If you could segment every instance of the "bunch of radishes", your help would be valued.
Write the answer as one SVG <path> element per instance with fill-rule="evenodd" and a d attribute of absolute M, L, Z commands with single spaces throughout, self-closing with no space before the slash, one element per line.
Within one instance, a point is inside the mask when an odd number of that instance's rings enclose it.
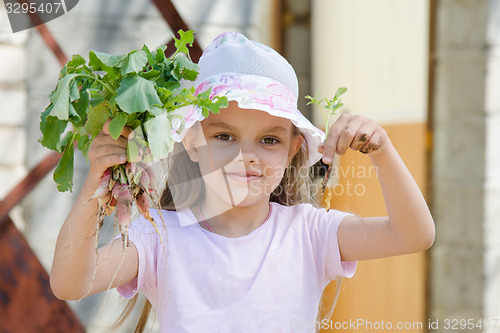
<path fill-rule="evenodd" d="M 127 149 L 128 163 L 114 166 L 105 172 L 100 185 L 93 197 L 98 199 L 97 239 L 104 217 L 116 210 L 116 219 L 122 236 L 124 248 L 128 243 L 128 232 L 133 204 L 137 205 L 139 212 L 158 229 L 149 212 L 149 201 L 159 208 L 159 201 L 154 190 L 153 176 L 148 166 L 153 159 L 163 159 L 171 152 L 174 142 L 173 133 L 184 128 L 184 119 L 178 110 L 184 107 L 198 107 L 205 116 L 228 106 L 226 97 L 210 97 L 211 91 L 207 91 L 196 95 L 194 87 L 184 88 L 180 81 L 194 81 L 198 74 L 199 66 L 191 61 L 187 46 L 192 46 L 195 32 L 179 30 L 179 38 L 174 37 L 176 52 L 170 57 L 165 56 L 166 46 L 160 46 L 155 50 L 150 50 L 146 45 L 125 55 L 112 55 L 100 52 L 90 51 L 88 61 L 80 55 L 74 55 L 61 70 L 56 88 L 50 95 L 50 104 L 41 115 L 40 127 L 42 134 L 40 141 L 43 146 L 63 154 L 54 172 L 54 179 L 60 191 L 71 191 L 73 183 L 74 149 L 78 148 L 86 159 L 93 141 L 106 124 L 110 136 L 116 140 L 126 126 L 134 129 L 135 137 L 129 141 Z M 172 123 L 179 122 L 178 130 L 174 132 Z"/>
<path fill-rule="evenodd" d="M 157 228 L 156 225 L 149 212 L 150 204 L 150 199 L 156 200 L 152 195 L 154 194 L 153 179 L 153 175 L 143 163 L 127 162 L 126 164 L 115 166 L 106 170 L 101 179 L 101 183 L 91 199 L 98 199 L 98 231 L 102 225 L 104 217 L 111 214 L 116 210 L 116 216 L 124 247 L 128 246 L 128 231 L 131 220 L 132 208 L 133 203 L 135 202 L 139 212 Z"/>

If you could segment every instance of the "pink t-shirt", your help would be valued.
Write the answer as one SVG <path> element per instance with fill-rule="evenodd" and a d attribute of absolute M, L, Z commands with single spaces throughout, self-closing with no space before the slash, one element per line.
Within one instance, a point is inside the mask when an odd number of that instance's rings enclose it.
<path fill-rule="evenodd" d="M 161 332 L 260 332 L 314 332 L 319 300 L 325 286 L 337 276 L 353 277 L 356 267 L 356 262 L 341 262 L 337 238 L 337 229 L 340 222 L 348 213 L 331 210 L 318 209 L 309 204 L 301 204 L 289 207 L 271 202 L 271 212 L 267 221 L 248 235 L 237 238 L 230 238 L 209 232 L 201 227 L 190 210 L 186 208 L 178 212 L 162 210 L 167 233 L 157 212 L 152 210 L 153 217 L 161 230 L 167 253 L 166 259 L 160 239 L 149 222 L 141 217 L 132 223 L 130 238 L 137 248 L 139 259 L 138 278 L 118 288 L 119 293 L 129 299 L 139 291 L 143 292 L 156 310 Z"/>

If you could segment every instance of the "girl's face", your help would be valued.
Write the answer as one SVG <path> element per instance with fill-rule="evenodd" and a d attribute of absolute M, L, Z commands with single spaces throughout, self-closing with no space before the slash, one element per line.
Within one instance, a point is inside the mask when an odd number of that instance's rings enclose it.
<path fill-rule="evenodd" d="M 232 206 L 249 206 L 261 200 L 269 200 L 269 196 L 279 184 L 289 163 L 302 144 L 304 138 L 300 135 L 294 135 L 292 124 L 288 119 L 271 116 L 266 112 L 250 109 L 240 109 L 236 102 L 230 102 L 229 107 L 221 110 L 219 114 L 211 114 L 196 128 L 186 138 L 184 142 L 191 158 L 198 163 L 204 179 L 207 199 L 218 199 Z"/>

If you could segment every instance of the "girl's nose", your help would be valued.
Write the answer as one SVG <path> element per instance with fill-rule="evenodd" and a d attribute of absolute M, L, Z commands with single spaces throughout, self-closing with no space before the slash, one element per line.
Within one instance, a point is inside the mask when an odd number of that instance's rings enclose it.
<path fill-rule="evenodd" d="M 257 152 L 257 146 L 252 142 L 240 141 L 239 146 L 240 152 L 237 157 L 245 162 L 249 163 L 251 162 L 255 162 L 259 160 Z"/>

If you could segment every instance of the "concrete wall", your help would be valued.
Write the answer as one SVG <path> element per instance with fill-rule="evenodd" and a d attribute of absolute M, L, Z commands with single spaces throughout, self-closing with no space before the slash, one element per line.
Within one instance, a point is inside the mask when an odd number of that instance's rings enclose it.
<path fill-rule="evenodd" d="M 345 86 L 349 90 L 344 96 L 345 111 L 364 115 L 384 124 L 424 122 L 426 118 L 426 109 L 428 10 L 428 2 L 420 0 L 401 1 L 397 0 L 353 0 L 349 1 L 331 0 L 313 0 L 313 32 L 312 39 L 313 90 L 321 91 L 325 96 L 333 95 L 338 87 Z"/>
<path fill-rule="evenodd" d="M 26 56 L 25 46 L 28 36 L 27 32 L 12 34 L 10 28 L 3 1 L 0 5 L 0 121 L 0 185 L 0 198 L 4 197 L 26 173 L 24 161 L 26 152 L 26 137 L 24 129 L 24 122 L 27 116 L 27 95 L 25 82 L 26 74 L 25 62 Z M 11 216 L 15 220 L 19 227 L 23 228 L 20 209 L 16 209 Z"/>
<path fill-rule="evenodd" d="M 500 315 L 500 236 L 499 220 L 500 212 L 500 161 L 496 137 L 500 130 L 500 13 L 500 0 L 471 0 L 465 1 L 443 0 L 437 2 L 437 36 L 435 73 L 436 85 L 434 104 L 435 111 L 434 180 L 434 212 L 437 224 L 437 239 L 432 254 L 431 280 L 432 284 L 431 315 L 436 318 L 475 318 L 498 319 Z M 495 327 L 491 326 L 488 332 L 500 332 L 500 324 Z"/>
<path fill-rule="evenodd" d="M 60 66 L 35 29 L 20 33 L 12 34 L 2 3 L 0 9 L 0 140 L 0 181 L 2 185 L 0 192 L 1 197 L 24 176 L 27 170 L 36 165 L 48 152 L 37 141 L 40 136 L 39 127 L 39 114 L 48 104 L 48 96 L 55 87 Z M 170 29 L 152 2 L 148 0 L 90 0 L 79 2 L 75 8 L 63 16 L 48 23 L 47 27 L 68 57 L 76 53 L 86 57 L 91 49 L 109 53 L 120 54 L 139 48 L 144 44 L 154 47 L 169 40 Z M 216 35 L 227 30 L 239 31 L 254 39 L 266 43 L 270 42 L 270 1 L 216 0 L 212 1 L 198 0 L 173 1 L 189 27 L 196 31 L 202 47 L 207 45 Z M 75 168 L 75 184 L 73 193 L 58 193 L 50 174 L 23 203 L 14 219 L 23 229 L 28 240 L 46 269 L 50 269 L 56 238 L 60 227 L 71 206 L 87 171 L 87 165 L 78 153 Z M 124 305 L 117 303 L 119 298 L 114 290 L 107 294 L 95 295 L 79 302 L 70 302 L 86 327 L 93 332 L 106 331 Z M 102 237 L 104 243 L 110 240 L 113 231 L 107 228 L 107 236 Z M 130 327 L 123 327 L 123 332 L 131 331 Z M 106 297 L 106 306 L 102 305 Z"/>

